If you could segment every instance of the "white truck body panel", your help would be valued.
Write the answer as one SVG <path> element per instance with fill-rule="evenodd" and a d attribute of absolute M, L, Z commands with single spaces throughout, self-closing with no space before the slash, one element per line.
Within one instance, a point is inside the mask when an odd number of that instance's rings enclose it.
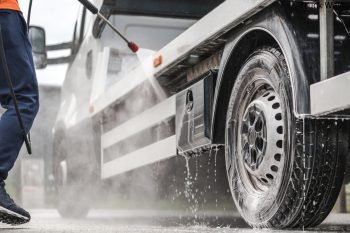
<path fill-rule="evenodd" d="M 190 55 L 192 51 L 206 42 L 220 37 L 224 33 L 247 20 L 255 14 L 277 0 L 227 0 L 195 23 L 191 20 L 179 19 L 166 19 L 149 21 L 151 27 L 155 22 L 157 27 L 168 26 L 175 30 L 189 28 L 167 44 L 156 53 L 151 53 L 142 59 L 142 63 L 131 67 L 124 75 L 125 77 L 112 84 L 108 84 L 107 79 L 108 60 L 112 49 L 117 47 L 121 55 L 127 54 L 120 38 L 109 35 L 107 43 L 93 37 L 92 31 L 94 16 L 89 16 L 85 37 L 76 58 L 68 71 L 66 80 L 63 87 L 64 91 L 58 121 L 63 120 L 67 128 L 73 128 L 81 122 L 96 116 L 133 90 L 140 84 L 147 80 L 158 90 L 157 94 L 161 102 L 118 126 L 106 132 L 102 132 L 101 139 L 101 178 L 107 178 L 149 164 L 171 157 L 176 155 L 176 135 L 172 135 L 164 139 L 159 140 L 154 143 L 125 154 L 119 155 L 111 160 L 104 161 L 104 149 L 112 146 L 131 135 L 175 115 L 175 96 L 167 97 L 163 94 L 161 88 L 157 87 L 158 83 L 156 79 L 169 69 Z M 127 35 L 133 32 L 127 24 L 138 18 L 141 26 L 147 28 L 147 21 L 141 20 L 147 18 L 129 16 L 124 16 L 113 22 L 124 33 L 137 43 L 139 34 Z M 92 50 L 92 64 L 97 64 L 92 67 L 90 78 L 86 73 L 86 58 Z M 159 55 L 163 56 L 163 63 L 157 68 L 153 68 L 153 59 Z M 99 0 L 97 5 L 102 4 Z"/>
<path fill-rule="evenodd" d="M 149 57 L 145 62 L 144 67 L 147 67 L 147 71 L 141 66 L 130 72 L 128 80 L 118 83 L 111 87 L 95 101 L 92 103 L 95 109 L 95 113 L 100 111 L 125 94 L 141 82 L 147 78 L 158 77 L 170 67 L 187 55 L 194 49 L 204 42 L 211 39 L 220 34 L 236 26 L 275 1 L 276 0 L 251 0 L 239 1 L 239 3 L 235 0 L 227 0 L 220 5 L 168 44 L 153 56 L 155 57 L 159 55 L 163 56 L 163 64 L 157 68 L 153 68 L 153 57 Z"/>
<path fill-rule="evenodd" d="M 109 52 L 113 49 L 117 48 L 121 56 L 130 53 L 124 42 L 107 28 L 105 30 L 109 38 L 108 43 L 102 39 L 96 38 L 92 35 L 92 30 L 96 16 L 87 13 L 84 39 L 74 60 L 68 69 L 62 89 L 62 98 L 59 113 L 57 118 L 57 122 L 64 122 L 66 128 L 70 128 L 74 127 L 83 121 L 94 116 L 95 113 L 102 110 L 114 101 L 127 93 L 146 78 L 144 71 L 140 66 L 133 66 L 126 78 L 106 87 Z M 144 27 L 143 30 L 152 29 L 152 27 L 161 28 L 170 27 L 173 31 L 169 30 L 164 33 L 162 40 L 166 37 L 172 37 L 174 31 L 179 32 L 183 31 L 195 22 L 193 19 L 174 19 L 171 23 L 171 19 L 165 18 L 121 15 L 114 20 L 114 24 L 125 34 L 132 37 L 136 42 L 138 34 L 134 34 L 133 27 Z M 86 72 L 86 60 L 87 54 L 92 50 L 92 77 L 87 77 Z M 100 6 L 103 1 L 97 1 L 96 5 Z M 91 112 L 92 105 L 96 110 Z"/>
<path fill-rule="evenodd" d="M 175 115 L 175 96 L 172 96 L 159 104 L 151 108 L 131 119 L 125 123 L 113 129 L 102 135 L 101 142 L 102 148 L 106 148 L 111 146 L 128 137 L 152 126 L 165 119 Z"/>
<path fill-rule="evenodd" d="M 176 155 L 176 136 L 174 135 L 138 150 L 125 155 L 124 156 L 104 164 L 103 163 L 101 178 L 104 179 L 126 172 L 146 165 L 172 157 Z"/>
<path fill-rule="evenodd" d="M 96 96 L 92 99 L 91 104 L 94 111 L 93 115 L 103 110 L 135 88 L 139 84 L 148 79 L 154 84 L 158 84 L 156 78 L 187 55 L 194 49 L 206 41 L 210 40 L 243 22 L 256 13 L 276 0 L 254 0 L 240 1 L 239 4 L 234 0 L 227 0 L 201 19 L 155 54 L 143 58 L 142 64 L 128 72 L 128 77 L 111 86 L 106 90 L 102 91 L 100 96 Z M 115 144 L 129 136 L 155 124 L 165 118 L 171 116 L 175 116 L 175 97 L 172 96 L 159 104 L 107 133 L 102 135 L 101 141 L 102 151 L 101 175 L 102 179 L 108 178 L 160 160 L 169 158 L 176 155 L 176 137 L 175 135 L 115 159 L 106 163 L 103 162 L 103 150 Z M 157 68 L 153 68 L 153 58 L 161 54 L 163 60 L 163 64 Z M 151 122 L 144 119 L 152 119 Z"/>

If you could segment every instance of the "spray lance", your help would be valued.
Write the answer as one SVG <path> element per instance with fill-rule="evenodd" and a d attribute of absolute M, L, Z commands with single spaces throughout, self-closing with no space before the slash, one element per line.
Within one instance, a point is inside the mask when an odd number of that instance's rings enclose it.
<path fill-rule="evenodd" d="M 138 45 L 137 44 L 133 42 L 128 40 L 113 24 L 100 13 L 96 6 L 95 6 L 90 2 L 87 0 L 77 0 L 87 8 L 90 12 L 98 17 L 103 21 L 116 33 L 127 43 L 127 45 L 133 53 L 136 53 L 139 49 Z"/>

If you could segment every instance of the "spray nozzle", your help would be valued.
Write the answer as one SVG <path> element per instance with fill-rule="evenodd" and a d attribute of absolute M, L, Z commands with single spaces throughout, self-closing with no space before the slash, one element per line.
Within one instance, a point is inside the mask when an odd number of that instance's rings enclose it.
<path fill-rule="evenodd" d="M 136 53 L 139 49 L 138 45 L 136 43 L 132 42 L 128 42 L 128 46 L 132 52 Z"/>
<path fill-rule="evenodd" d="M 97 14 L 98 17 L 103 21 L 115 32 L 125 41 L 132 52 L 135 53 L 139 50 L 139 48 L 137 44 L 128 40 L 110 21 L 104 17 L 92 3 L 87 0 L 77 0 L 81 3 L 93 14 Z"/>

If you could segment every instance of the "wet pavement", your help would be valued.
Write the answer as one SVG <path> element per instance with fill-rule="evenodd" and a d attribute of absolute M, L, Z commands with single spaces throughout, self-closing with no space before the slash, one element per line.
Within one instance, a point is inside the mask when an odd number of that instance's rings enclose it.
<path fill-rule="evenodd" d="M 261 232 L 266 233 L 270 230 L 263 230 L 251 229 L 245 225 L 243 221 L 236 215 L 229 216 L 215 212 L 199 214 L 199 218 L 195 219 L 188 214 L 164 211 L 160 212 L 148 211 L 126 211 L 104 210 L 97 210 L 91 211 L 86 219 L 62 219 L 55 210 L 32 210 L 32 221 L 28 224 L 16 227 L 12 227 L 7 225 L 0 225 L 0 232 L 4 233 L 11 232 L 33 232 L 37 233 L 56 232 L 64 232 L 69 233 L 78 232 L 125 233 L 192 233 L 221 232 L 225 233 L 242 232 Z M 350 214 L 332 214 L 327 219 L 319 228 L 305 230 L 308 232 L 350 232 Z M 270 231 L 277 233 L 286 231 Z M 299 232 L 294 230 L 288 232 Z"/>

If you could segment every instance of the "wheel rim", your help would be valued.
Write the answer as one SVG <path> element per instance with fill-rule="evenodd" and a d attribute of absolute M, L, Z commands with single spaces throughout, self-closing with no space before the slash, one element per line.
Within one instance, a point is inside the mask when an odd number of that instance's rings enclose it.
<path fill-rule="evenodd" d="M 250 193 L 257 195 L 263 195 L 271 189 L 280 186 L 281 181 L 280 177 L 284 167 L 283 148 L 284 141 L 283 130 L 285 128 L 281 106 L 280 98 L 270 85 L 260 82 L 252 84 L 250 89 L 245 96 L 239 111 L 239 120 L 237 136 L 238 167 L 243 185 Z"/>

